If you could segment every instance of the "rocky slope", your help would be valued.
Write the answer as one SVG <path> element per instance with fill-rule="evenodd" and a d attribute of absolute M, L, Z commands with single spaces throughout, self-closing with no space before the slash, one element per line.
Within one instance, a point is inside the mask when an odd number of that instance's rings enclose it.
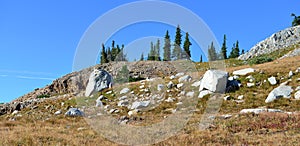
<path fill-rule="evenodd" d="M 281 49 L 285 49 L 300 42 L 300 26 L 296 26 L 294 27 L 288 28 L 284 30 L 278 32 L 274 34 L 268 38 L 260 42 L 253 47 L 246 53 L 240 56 L 239 55 L 239 59 L 244 60 L 245 60 L 258 56 L 265 54 L 268 54 Z"/>

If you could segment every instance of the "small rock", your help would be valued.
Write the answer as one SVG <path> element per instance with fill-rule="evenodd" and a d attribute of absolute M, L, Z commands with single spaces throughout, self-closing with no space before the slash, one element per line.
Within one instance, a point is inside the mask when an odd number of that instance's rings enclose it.
<path fill-rule="evenodd" d="M 117 109 L 111 109 L 110 111 L 109 109 L 109 114 L 111 114 L 117 111 Z"/>
<path fill-rule="evenodd" d="M 300 90 L 300 86 L 296 87 L 295 91 L 299 91 Z"/>
<path fill-rule="evenodd" d="M 232 117 L 232 115 L 228 114 L 224 114 L 226 115 L 221 115 L 220 118 L 224 119 L 228 119 Z"/>
<path fill-rule="evenodd" d="M 84 116 L 84 112 L 83 112 L 77 108 L 71 108 L 64 114 L 67 116 Z"/>
<path fill-rule="evenodd" d="M 173 75 L 171 76 L 170 77 L 171 80 L 175 79 L 175 76 Z"/>
<path fill-rule="evenodd" d="M 138 87 L 140 88 L 141 89 L 142 89 L 146 86 L 142 85 Z"/>
<path fill-rule="evenodd" d="M 298 91 L 294 94 L 296 100 L 300 100 L 300 90 Z"/>
<path fill-rule="evenodd" d="M 181 72 L 182 73 L 177 73 L 175 76 L 175 77 L 179 77 L 184 76 L 185 73 Z"/>
<path fill-rule="evenodd" d="M 169 98 L 164 101 L 168 102 L 174 102 L 173 98 L 169 97 Z"/>
<path fill-rule="evenodd" d="M 121 94 L 125 94 L 129 92 L 131 90 L 129 88 L 125 88 L 121 90 L 120 93 Z"/>
<path fill-rule="evenodd" d="M 178 90 L 179 89 L 183 87 L 184 84 L 182 83 L 178 84 L 177 85 Z"/>
<path fill-rule="evenodd" d="M 290 71 L 288 77 L 290 78 L 294 75 L 292 71 Z"/>
<path fill-rule="evenodd" d="M 18 110 L 14 110 L 12 113 L 12 115 L 16 115 L 20 112 Z"/>
<path fill-rule="evenodd" d="M 113 91 L 110 91 L 106 92 L 106 94 L 111 94 L 112 92 Z"/>
<path fill-rule="evenodd" d="M 148 106 L 149 106 L 150 102 L 151 101 L 144 101 L 138 102 L 140 101 L 136 101 L 132 104 L 131 109 L 139 109 L 144 108 Z"/>
<path fill-rule="evenodd" d="M 296 69 L 295 72 L 295 73 L 299 73 L 300 71 L 300 67 Z"/>
<path fill-rule="evenodd" d="M 103 104 L 101 100 L 102 99 L 105 97 L 102 95 L 96 100 L 96 105 L 94 106 L 99 107 L 101 107 L 102 109 L 103 105 Z"/>
<path fill-rule="evenodd" d="M 63 113 L 61 112 L 63 111 L 59 110 L 55 112 L 54 115 L 59 115 Z"/>
<path fill-rule="evenodd" d="M 244 97 L 244 95 L 241 95 L 237 97 L 239 98 L 237 99 L 242 100 Z"/>
<path fill-rule="evenodd" d="M 174 86 L 173 82 L 171 81 L 167 84 L 167 88 L 170 89 Z"/>
<path fill-rule="evenodd" d="M 132 110 L 128 112 L 129 117 L 130 116 L 137 115 L 138 111 L 139 110 Z"/>
<path fill-rule="evenodd" d="M 188 75 L 187 75 L 180 77 L 178 80 L 178 82 L 187 82 L 191 81 L 192 77 Z"/>
<path fill-rule="evenodd" d="M 248 88 L 253 87 L 255 86 L 255 83 L 247 83 L 247 87 L 250 87 Z"/>
<path fill-rule="evenodd" d="M 272 77 L 268 78 L 269 83 L 272 85 L 276 85 L 277 83 L 276 79 L 273 75 Z"/>
<path fill-rule="evenodd" d="M 226 101 L 230 100 L 231 98 L 231 96 L 227 95 L 229 96 L 225 96 L 224 99 Z"/>
<path fill-rule="evenodd" d="M 79 131 L 87 130 L 88 129 L 84 127 L 80 127 L 76 130 Z"/>
<path fill-rule="evenodd" d="M 256 79 L 251 75 L 245 78 L 249 80 L 249 82 L 252 82 Z"/>
<path fill-rule="evenodd" d="M 127 96 L 123 96 L 119 98 L 119 100 L 123 100 L 127 99 Z"/>
<path fill-rule="evenodd" d="M 214 93 L 208 90 L 202 90 L 204 91 L 200 91 L 198 98 L 202 98 L 207 95 Z"/>
<path fill-rule="evenodd" d="M 157 86 L 157 90 L 159 91 L 163 90 L 164 86 L 165 85 L 159 84 Z"/>
<path fill-rule="evenodd" d="M 240 114 L 244 114 L 251 113 L 258 114 L 264 112 L 284 112 L 282 110 L 276 109 L 270 109 L 262 108 L 258 108 L 256 109 L 244 109 L 240 111 Z"/>
<path fill-rule="evenodd" d="M 129 101 L 127 100 L 122 100 L 120 101 L 119 101 L 117 106 L 121 107 L 126 106 L 130 105 L 129 104 Z"/>
<path fill-rule="evenodd" d="M 256 71 L 252 68 L 248 68 L 239 70 L 233 72 L 234 75 L 238 75 L 243 76 L 248 74 L 251 73 L 255 72 Z"/>

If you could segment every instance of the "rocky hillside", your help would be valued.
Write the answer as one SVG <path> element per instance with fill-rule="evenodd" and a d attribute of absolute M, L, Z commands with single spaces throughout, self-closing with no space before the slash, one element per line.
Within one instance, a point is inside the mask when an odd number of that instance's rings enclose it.
<path fill-rule="evenodd" d="M 258 56 L 271 53 L 278 50 L 285 49 L 300 42 L 300 26 L 296 26 L 294 27 L 288 28 L 284 30 L 280 31 L 276 33 L 264 40 L 260 42 L 253 47 L 246 53 L 238 57 L 240 58 L 238 59 L 245 60 Z M 289 56 L 295 56 L 295 53 L 299 52 L 300 51 L 295 51 L 295 52 L 291 52 Z"/>

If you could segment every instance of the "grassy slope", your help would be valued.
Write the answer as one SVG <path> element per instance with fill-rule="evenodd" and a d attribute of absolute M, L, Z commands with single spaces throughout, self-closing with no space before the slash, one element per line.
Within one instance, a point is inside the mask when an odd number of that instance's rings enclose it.
<path fill-rule="evenodd" d="M 235 98 L 240 95 L 244 95 L 245 102 L 241 103 L 237 103 L 233 100 L 223 102 L 221 109 L 219 114 L 232 114 L 233 118 L 227 119 L 217 118 L 212 125 L 208 129 L 201 131 L 197 129 L 197 124 L 203 112 L 208 97 L 198 100 L 198 110 L 190 120 L 188 125 L 177 135 L 155 145 L 225 145 L 234 144 L 238 145 L 242 144 L 259 145 L 297 145 L 300 138 L 300 114 L 293 115 L 281 114 L 282 113 L 272 114 L 268 113 L 259 115 L 248 114 L 244 115 L 237 114 L 241 109 L 246 108 L 267 107 L 281 109 L 287 111 L 300 111 L 300 102 L 292 99 L 283 99 L 265 105 L 264 101 L 269 92 L 277 86 L 270 86 L 268 82 L 257 87 L 253 88 L 242 87 L 239 91 L 227 94 Z M 22 117 L 17 117 L 10 115 L 0 117 L 0 145 L 96 145 L 118 145 L 105 139 L 92 129 L 88 125 L 83 118 L 74 118 L 64 117 L 63 115 L 53 116 L 53 114 L 56 110 L 61 109 L 65 112 L 68 106 L 76 106 L 75 98 L 71 100 L 65 99 L 61 99 L 58 101 L 50 101 L 40 104 L 36 109 L 26 109 L 21 112 Z M 226 61 L 226 65 L 229 66 L 226 70 L 231 73 L 235 70 L 248 67 L 252 67 L 260 71 L 264 71 L 264 74 L 254 73 L 255 83 L 262 82 L 268 77 L 275 76 L 278 80 L 283 77 L 284 79 L 279 81 L 281 83 L 287 80 L 288 71 L 293 71 L 300 66 L 300 57 L 293 57 L 257 65 L 243 65 L 243 62 L 232 59 Z M 146 114 L 140 114 L 136 117 L 142 117 L 146 123 L 150 123 L 154 121 L 160 121 L 162 117 L 171 113 L 165 112 L 161 112 L 161 109 L 167 109 L 175 106 L 171 104 L 164 103 L 155 110 L 150 111 Z M 292 82 L 288 83 L 294 88 L 300 85 L 295 79 L 300 78 L 300 73 L 292 77 Z M 200 73 L 204 73 L 204 70 L 209 67 L 207 63 L 196 64 L 197 68 L 204 68 Z M 137 88 L 140 84 L 133 84 L 130 86 L 139 92 Z M 240 81 L 245 85 L 247 81 L 243 76 Z M 114 100 L 114 96 L 106 95 L 109 99 Z M 9 121 L 9 119 L 15 117 L 16 121 Z M 120 114 L 128 112 L 124 110 Z M 96 100 L 91 97 L 90 101 Z M 63 106 L 59 103 L 65 102 Z"/>

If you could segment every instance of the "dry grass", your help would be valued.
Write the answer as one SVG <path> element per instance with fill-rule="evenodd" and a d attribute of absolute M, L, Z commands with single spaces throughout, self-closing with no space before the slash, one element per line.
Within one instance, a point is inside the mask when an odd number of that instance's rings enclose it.
<path fill-rule="evenodd" d="M 260 86 L 256 88 L 251 88 L 243 87 L 239 90 L 233 93 L 227 94 L 235 98 L 239 95 L 244 95 L 244 102 L 238 104 L 233 100 L 223 102 L 219 114 L 231 114 L 234 116 L 229 119 L 216 118 L 207 130 L 199 130 L 198 126 L 201 116 L 205 109 L 208 96 L 198 100 L 197 106 L 197 110 L 182 131 L 166 140 L 153 145 L 251 145 L 299 145 L 300 134 L 300 114 L 289 115 L 281 113 L 272 114 L 268 113 L 257 115 L 250 114 L 240 115 L 238 113 L 241 109 L 261 107 L 275 108 L 291 112 L 300 111 L 300 101 L 296 101 L 292 99 L 281 99 L 272 103 L 266 104 L 264 101 L 269 92 L 277 86 L 272 86 L 268 83 L 262 83 L 268 77 L 272 75 L 279 79 L 284 76 L 284 79 L 279 81 L 281 83 L 287 80 L 288 71 L 293 71 L 300 66 L 300 56 L 292 58 L 288 58 L 281 60 L 277 60 L 268 63 L 250 66 L 248 65 L 226 68 L 231 73 L 235 70 L 250 67 L 263 71 L 264 74 L 253 73 L 256 83 L 261 82 Z M 53 115 L 56 110 L 61 109 L 65 112 L 69 106 L 76 106 L 76 100 L 60 99 L 56 101 L 50 100 L 44 103 L 39 104 L 36 109 L 26 109 L 21 112 L 22 117 L 18 117 L 11 115 L 0 116 L 0 145 L 119 145 L 105 138 L 91 128 L 83 118 L 74 117 L 72 118 L 61 115 L 57 116 Z M 135 119 L 143 119 L 128 123 L 134 125 L 140 125 L 158 122 L 172 113 L 166 111 L 166 109 L 175 109 L 176 105 L 164 102 L 154 109 L 136 115 Z M 108 99 L 112 101 L 118 96 L 117 94 L 124 86 L 114 87 L 115 94 L 105 95 L 108 90 L 102 92 Z M 139 90 L 140 82 L 127 84 L 136 94 L 141 94 Z M 294 88 L 300 85 L 295 79 L 300 78 L 300 73 L 292 77 L 292 82 L 288 83 Z M 85 102 L 93 104 L 98 95 L 90 99 L 81 98 L 77 98 L 77 101 Z M 127 113 L 127 109 L 120 109 L 120 115 L 115 115 L 116 118 Z M 239 63 L 229 59 L 230 66 L 239 65 Z M 193 75 L 197 76 L 202 75 L 206 69 Z M 244 85 L 247 81 L 245 77 L 240 78 Z M 196 66 L 200 66 L 204 64 L 205 69 L 209 64 L 201 63 Z M 179 92 L 170 92 L 175 96 Z M 10 119 L 14 117 L 16 121 L 10 121 Z M 165 82 L 170 82 L 166 77 Z M 197 88 L 189 90 L 197 91 Z M 151 85 L 156 88 L 156 84 Z M 65 103 L 62 107 L 61 102 Z M 114 106 L 117 103 L 113 102 Z"/>

